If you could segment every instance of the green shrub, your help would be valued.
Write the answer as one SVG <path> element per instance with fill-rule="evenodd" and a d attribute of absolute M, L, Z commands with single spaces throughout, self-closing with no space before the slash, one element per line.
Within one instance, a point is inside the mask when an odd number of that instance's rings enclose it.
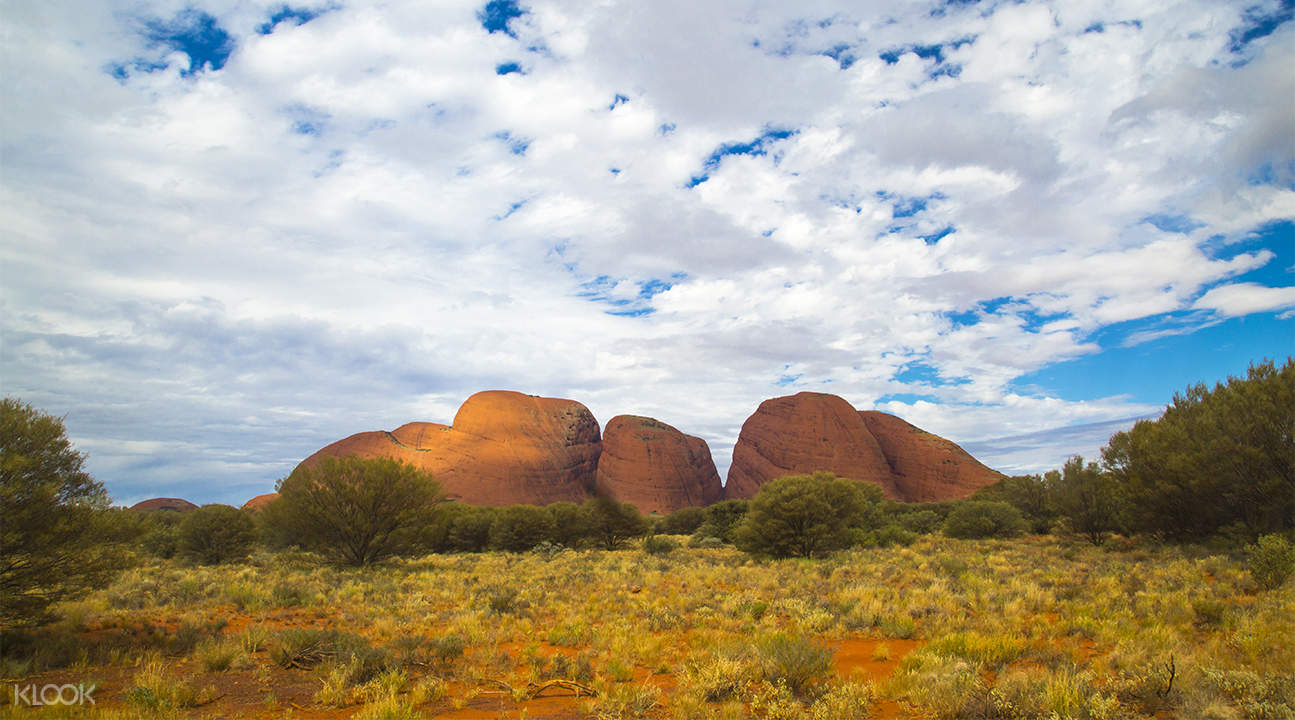
<path fill-rule="evenodd" d="M 659 519 L 656 523 L 656 532 L 661 534 L 674 535 L 690 535 L 707 520 L 707 514 L 705 508 L 699 507 L 683 507 Z"/>
<path fill-rule="evenodd" d="M 255 523 L 246 512 L 228 505 L 210 504 L 185 514 L 178 528 L 178 552 L 183 556 L 202 564 L 216 564 L 247 559 L 257 538 Z"/>
<path fill-rule="evenodd" d="M 964 501 L 949 514 L 944 523 L 944 533 L 950 537 L 970 539 L 998 537 L 1003 538 L 1015 537 L 1024 533 L 1029 527 L 1017 509 L 1005 502 L 991 501 Z"/>
<path fill-rule="evenodd" d="M 846 547 L 855 539 L 853 528 L 880 498 L 880 488 L 875 485 L 860 483 L 823 472 L 817 472 L 811 475 L 798 475 L 779 478 L 764 484 L 750 503 L 746 517 L 733 533 L 734 542 L 744 551 L 776 557 L 810 557 Z M 874 489 L 865 491 L 865 485 Z"/>
<path fill-rule="evenodd" d="M 717 538 L 723 543 L 733 543 L 733 533 L 745 517 L 749 507 L 749 502 L 745 500 L 730 499 L 705 507 L 706 519 L 693 533 L 694 538 Z"/>
<path fill-rule="evenodd" d="M 1283 536 L 1276 534 L 1261 536 L 1256 544 L 1247 548 L 1248 569 L 1256 582 L 1262 589 L 1271 590 L 1281 587 L 1295 572 L 1295 547 Z"/>
<path fill-rule="evenodd" d="M 589 530 L 589 537 L 601 547 L 609 550 L 618 548 L 629 539 L 643 535 L 648 531 L 648 524 L 634 504 L 619 502 L 606 498 L 591 498 L 581 505 L 581 509 Z"/>
<path fill-rule="evenodd" d="M 779 633 L 762 639 L 757 645 L 760 669 L 763 679 L 774 684 L 783 684 L 799 697 L 814 696 L 826 683 L 834 672 L 832 662 L 833 650 L 820 642 L 803 636 Z"/>
<path fill-rule="evenodd" d="M 657 535 L 653 535 L 644 539 L 642 546 L 643 551 L 651 555 L 662 556 L 668 555 L 679 548 L 679 542 L 670 537 Z"/>
<path fill-rule="evenodd" d="M 515 552 L 526 552 L 542 542 L 549 541 L 554 533 L 554 521 L 551 515 L 543 508 L 531 505 L 517 505 L 495 509 L 489 532 L 490 547 L 494 549 Z"/>

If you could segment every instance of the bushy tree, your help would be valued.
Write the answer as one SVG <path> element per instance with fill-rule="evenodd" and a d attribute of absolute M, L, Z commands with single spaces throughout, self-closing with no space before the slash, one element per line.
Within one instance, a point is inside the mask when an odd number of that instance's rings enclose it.
<path fill-rule="evenodd" d="M 763 485 L 750 503 L 746 517 L 733 533 L 736 546 L 748 552 L 779 557 L 810 557 L 849 546 L 854 538 L 852 531 L 873 511 L 880 494 L 866 491 L 863 484 L 823 472 L 817 472 L 811 475 L 795 475 L 776 479 Z M 874 498 L 870 508 L 870 496 Z"/>
<path fill-rule="evenodd" d="M 454 505 L 447 508 L 451 513 L 447 550 L 458 552 L 483 552 L 488 549 L 490 542 L 490 532 L 494 523 L 495 513 L 494 508 L 477 506 Z"/>
<path fill-rule="evenodd" d="M 1085 464 L 1081 456 L 1074 456 L 1065 463 L 1061 472 L 1049 471 L 1045 476 L 1052 505 L 1056 513 L 1063 518 L 1068 529 L 1084 537 L 1095 545 L 1100 545 L 1107 534 L 1119 529 L 1121 505 L 1117 483 L 1094 462 Z"/>
<path fill-rule="evenodd" d="M 185 514 L 180 521 L 177 532 L 177 550 L 181 555 L 203 564 L 215 564 L 247 559 L 257 539 L 256 523 L 246 512 L 228 505 L 210 504 Z"/>
<path fill-rule="evenodd" d="M 628 539 L 641 536 L 647 533 L 649 524 L 634 504 L 619 502 L 606 498 L 591 498 L 581 506 L 585 516 L 590 538 L 604 549 L 614 549 L 623 545 Z"/>
<path fill-rule="evenodd" d="M 489 533 L 490 545 L 493 549 L 524 553 L 544 541 L 551 541 L 554 533 L 554 520 L 545 508 L 531 505 L 515 505 L 496 509 Z"/>
<path fill-rule="evenodd" d="M 1003 538 L 1017 537 L 1027 531 L 1028 526 L 1020 512 L 1009 503 L 994 501 L 980 501 L 968 500 L 961 503 L 945 518 L 944 533 L 951 537 L 969 539 L 998 537 Z"/>
<path fill-rule="evenodd" d="M 579 504 L 566 501 L 560 501 L 547 505 L 545 509 L 553 520 L 553 542 L 566 547 L 577 547 L 585 541 L 589 534 L 588 519 Z"/>
<path fill-rule="evenodd" d="M 420 548 L 419 535 L 443 497 L 440 486 L 429 473 L 391 458 L 367 458 L 348 456 L 323 458 L 314 464 L 300 466 L 289 476 L 278 483 L 279 498 L 264 510 L 265 521 L 304 548 L 317 551 L 342 564 L 365 566 L 392 556 L 413 552 Z"/>
<path fill-rule="evenodd" d="M 1271 362 L 1251 366 L 1245 379 L 1233 377 L 1211 389 L 1200 383 L 1177 395 L 1158 420 L 1138 421 L 1130 431 L 1114 434 L 1102 452 L 1104 465 L 1120 484 L 1128 500 L 1129 517 L 1135 529 L 1182 541 L 1211 536 L 1230 526 L 1242 528 L 1249 537 L 1295 529 L 1295 360 L 1290 359 L 1279 369 Z"/>
<path fill-rule="evenodd" d="M 1040 534 L 1050 532 L 1058 517 L 1051 495 L 1049 485 L 1040 475 L 1008 476 L 994 484 L 976 491 L 970 499 L 977 500 L 1006 502 L 1016 508 L 1029 523 L 1031 532 Z"/>
<path fill-rule="evenodd" d="M 749 500 L 729 499 L 711 505 L 705 508 L 706 517 L 702 524 L 694 531 L 694 537 L 699 539 L 709 537 L 716 538 L 725 543 L 733 543 L 733 533 L 745 517 L 749 508 Z"/>
<path fill-rule="evenodd" d="M 72 448 L 62 421 L 14 398 L 0 399 L 0 627 L 7 628 L 42 624 L 50 619 L 49 608 L 54 602 L 78 596 L 93 588 L 104 586 L 127 561 L 120 519 L 108 510 L 109 498 L 103 486 L 84 471 L 85 456 Z"/>
<path fill-rule="evenodd" d="M 656 524 L 656 532 L 669 535 L 686 535 L 691 534 L 703 524 L 707 518 L 706 510 L 702 507 L 683 507 L 659 519 Z"/>
<path fill-rule="evenodd" d="M 1281 535 L 1269 534 L 1259 538 L 1257 543 L 1247 548 L 1247 556 L 1248 568 L 1255 581 L 1265 590 L 1273 590 L 1282 586 L 1295 572 L 1295 547 Z"/>

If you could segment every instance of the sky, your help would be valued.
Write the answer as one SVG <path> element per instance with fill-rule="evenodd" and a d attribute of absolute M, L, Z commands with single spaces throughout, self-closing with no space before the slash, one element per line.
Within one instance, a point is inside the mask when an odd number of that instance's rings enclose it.
<path fill-rule="evenodd" d="M 1244 374 L 1250 363 L 1295 354 L 1295 4 L 1279 1 L 850 2 L 386 1 L 0 2 L 0 391 L 63 418 L 89 469 L 121 504 L 159 495 L 237 504 L 267 490 L 313 450 L 350 434 L 421 420 L 447 423 L 470 393 L 495 388 L 582 401 L 602 423 L 621 413 L 651 416 L 707 440 L 723 477 L 742 423 L 763 399 L 803 391 L 837 393 L 860 409 L 882 409 L 962 444 L 988 465 L 1008 473 L 1043 472 L 1075 453 L 1094 459 L 1110 434 L 1154 415 L 1187 386 Z"/>

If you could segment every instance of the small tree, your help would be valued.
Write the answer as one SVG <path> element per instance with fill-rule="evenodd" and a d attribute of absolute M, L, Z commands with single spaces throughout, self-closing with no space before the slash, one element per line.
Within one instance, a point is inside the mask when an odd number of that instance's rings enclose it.
<path fill-rule="evenodd" d="M 647 533 L 649 525 L 635 505 L 628 503 L 624 503 L 606 498 L 593 498 L 586 501 L 581 507 L 587 519 L 590 536 L 602 547 L 609 550 L 622 546 L 628 539 L 641 536 Z"/>
<path fill-rule="evenodd" d="M 694 538 L 714 537 L 725 543 L 733 543 L 733 531 L 738 527 L 747 514 L 749 507 L 749 500 L 730 499 L 705 507 L 706 519 L 694 532 Z"/>
<path fill-rule="evenodd" d="M 178 527 L 178 551 L 184 556 L 203 564 L 215 564 L 247 559 L 257 538 L 255 522 L 246 512 L 228 505 L 210 504 L 185 514 Z"/>
<path fill-rule="evenodd" d="M 127 561 L 118 517 L 108 511 L 109 498 L 103 486 L 83 470 L 85 456 L 72 448 L 62 421 L 11 397 L 0 400 L 0 628 L 42 624 L 50 619 L 49 607 L 54 603 L 105 585 Z"/>
<path fill-rule="evenodd" d="M 950 537 L 971 539 L 995 537 L 1007 538 L 1019 536 L 1025 532 L 1028 527 L 1020 512 L 1010 504 L 1004 502 L 964 501 L 949 514 L 944 523 L 944 533 Z"/>
<path fill-rule="evenodd" d="M 579 504 L 566 501 L 561 501 L 550 504 L 544 508 L 553 520 L 553 542 L 566 547 L 575 547 L 581 544 L 589 535 L 588 518 Z"/>
<path fill-rule="evenodd" d="M 1117 487 L 1113 478 L 1092 462 L 1085 464 L 1082 457 L 1074 456 L 1065 463 L 1061 472 L 1050 471 L 1044 475 L 1054 511 L 1066 520 L 1066 525 L 1071 531 L 1081 535 L 1095 545 L 1101 545 L 1107 533 L 1118 529 L 1120 507 Z"/>
<path fill-rule="evenodd" d="M 525 552 L 545 541 L 551 541 L 554 530 L 554 523 L 552 517 L 544 508 L 530 505 L 516 505 L 497 509 L 489 533 L 490 546 L 495 549 L 516 552 Z"/>
<path fill-rule="evenodd" d="M 1277 534 L 1269 534 L 1259 538 L 1257 543 L 1247 548 L 1248 567 L 1253 578 L 1264 590 L 1273 590 L 1282 586 L 1295 572 L 1295 547 L 1282 536 Z"/>
<path fill-rule="evenodd" d="M 657 520 L 655 531 L 660 534 L 675 535 L 685 535 L 693 533 L 706 521 L 707 517 L 705 508 L 699 507 L 683 507 Z"/>
<path fill-rule="evenodd" d="M 853 538 L 851 531 L 870 510 L 868 500 L 860 483 L 823 472 L 817 472 L 811 475 L 788 476 L 765 483 L 750 503 L 746 518 L 734 532 L 734 542 L 741 550 L 778 557 L 809 557 L 849 546 Z"/>
<path fill-rule="evenodd" d="M 392 556 L 409 553 L 418 548 L 418 531 L 429 519 L 429 514 L 444 497 L 439 484 L 425 471 L 390 458 L 371 459 L 350 456 L 341 458 L 328 457 L 308 466 L 300 466 L 289 476 L 278 483 L 279 498 L 263 511 L 266 521 L 305 548 L 318 551 L 343 564 L 365 566 Z"/>

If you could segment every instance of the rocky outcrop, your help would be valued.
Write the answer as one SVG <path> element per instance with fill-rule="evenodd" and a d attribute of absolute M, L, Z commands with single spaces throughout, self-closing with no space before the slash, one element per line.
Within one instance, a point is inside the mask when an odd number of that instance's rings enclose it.
<path fill-rule="evenodd" d="M 890 466 L 880 447 L 855 409 L 842 398 L 831 394 L 803 392 L 795 395 L 765 400 L 743 425 L 735 446 L 725 489 L 727 498 L 752 498 L 764 482 L 783 476 L 823 470 L 851 479 L 878 483 L 892 498 L 898 494 L 892 482 Z"/>
<path fill-rule="evenodd" d="M 255 513 L 263 510 L 272 502 L 278 498 L 279 494 L 276 492 L 272 492 L 253 497 L 243 504 L 240 508 L 246 511 Z"/>
<path fill-rule="evenodd" d="M 133 510 L 183 512 L 198 509 L 198 506 L 186 500 L 177 498 L 154 498 L 136 503 L 129 508 Z"/>
<path fill-rule="evenodd" d="M 722 499 L 723 489 L 708 446 L 701 438 L 687 435 L 669 425 L 648 417 L 621 415 L 609 421 L 604 429 L 602 453 L 598 464 L 596 488 L 599 495 L 634 504 L 641 512 L 665 514 L 684 507 L 709 505 Z"/>
<path fill-rule="evenodd" d="M 364 432 L 330 444 L 302 462 L 306 465 L 326 456 L 394 457 L 430 471 L 452 499 L 473 505 L 546 504 L 559 501 L 581 501 L 593 494 L 598 460 L 602 445 L 598 423 L 584 405 L 570 400 L 546 398 L 505 391 L 488 391 L 475 394 L 462 404 L 451 426 L 421 422 L 409 423 L 391 432 Z"/>
<path fill-rule="evenodd" d="M 963 498 L 977 490 L 1000 480 L 1004 476 L 979 462 L 955 443 L 921 429 L 893 415 L 876 411 L 861 411 L 860 415 L 890 463 L 899 498 L 911 502 L 927 502 Z"/>
<path fill-rule="evenodd" d="M 785 475 L 827 471 L 842 477 L 879 484 L 889 498 L 907 501 L 935 501 L 961 498 L 1002 478 L 1001 474 L 985 467 L 952 442 L 921 430 L 892 415 L 873 411 L 859 412 L 838 396 L 804 392 L 795 395 L 765 400 L 743 426 L 736 445 L 725 489 L 727 498 L 752 498 L 763 483 Z"/>

